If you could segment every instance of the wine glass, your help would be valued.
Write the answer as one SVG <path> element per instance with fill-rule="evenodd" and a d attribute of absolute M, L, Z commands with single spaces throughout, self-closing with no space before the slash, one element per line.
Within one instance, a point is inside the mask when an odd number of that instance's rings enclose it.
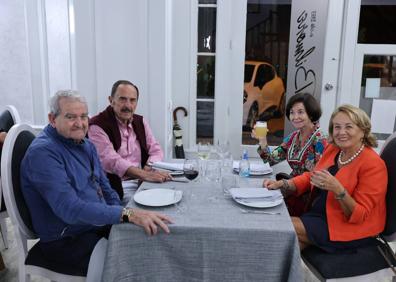
<path fill-rule="evenodd" d="M 229 151 L 229 142 L 224 143 L 220 143 L 220 141 L 218 141 L 218 143 L 216 147 L 217 154 L 219 155 L 221 159 L 223 159 L 228 155 Z"/>
<path fill-rule="evenodd" d="M 207 160 L 209 158 L 210 154 L 210 149 L 211 149 L 209 144 L 207 143 L 198 143 L 198 157 L 202 160 Z"/>
<path fill-rule="evenodd" d="M 199 163 L 197 159 L 187 159 L 184 161 L 183 168 L 184 175 L 187 179 L 192 180 L 196 179 L 199 174 Z"/>

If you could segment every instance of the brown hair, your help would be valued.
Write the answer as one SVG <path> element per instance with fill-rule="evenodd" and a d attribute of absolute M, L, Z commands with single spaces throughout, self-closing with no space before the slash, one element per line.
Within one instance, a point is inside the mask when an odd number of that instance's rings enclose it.
<path fill-rule="evenodd" d="M 318 102 L 311 94 L 307 93 L 300 93 L 293 95 L 288 101 L 286 107 L 286 116 L 290 121 L 290 112 L 292 107 L 297 103 L 303 103 L 306 112 L 311 122 L 315 123 L 316 122 L 320 119 L 322 112 L 320 105 Z"/>
<path fill-rule="evenodd" d="M 377 141 L 375 136 L 371 132 L 371 123 L 370 119 L 366 113 L 362 110 L 354 106 L 347 104 L 345 104 L 340 106 L 332 113 L 329 124 L 329 142 L 334 144 L 333 135 L 333 120 L 336 115 L 341 112 L 347 115 L 351 120 L 355 124 L 362 130 L 364 134 L 362 142 L 367 146 L 373 147 L 377 147 Z"/>
<path fill-rule="evenodd" d="M 115 97 L 114 96 L 117 90 L 119 85 L 130 85 L 134 87 L 136 89 L 137 93 L 137 100 L 139 97 L 139 91 L 138 87 L 131 82 L 127 80 L 117 80 L 113 85 L 111 91 L 111 97 Z"/>

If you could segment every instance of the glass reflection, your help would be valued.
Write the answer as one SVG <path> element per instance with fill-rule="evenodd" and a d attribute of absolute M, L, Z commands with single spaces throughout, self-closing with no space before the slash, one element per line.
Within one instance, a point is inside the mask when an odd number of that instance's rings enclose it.
<path fill-rule="evenodd" d="M 199 0 L 199 4 L 216 4 L 217 2 L 217 0 Z"/>
<path fill-rule="evenodd" d="M 286 84 L 290 25 L 291 7 L 290 3 L 276 4 L 265 4 L 269 1 L 252 0 L 248 0 L 247 7 L 245 66 L 244 88 L 243 99 L 242 144 L 257 144 L 257 140 L 250 137 L 253 126 L 257 120 L 267 121 L 269 132 L 267 136 L 269 145 L 279 145 L 283 139 L 284 129 L 285 88 Z"/>
<path fill-rule="evenodd" d="M 207 142 L 213 144 L 214 114 L 214 101 L 198 101 L 197 104 L 197 129 L 196 133 L 197 139 L 197 143 L 202 142 L 200 143 L 205 143 Z"/>
<path fill-rule="evenodd" d="M 364 5 L 364 1 L 362 1 L 362 5 L 360 11 L 359 27 L 358 38 L 358 43 L 371 44 L 396 44 L 396 33 L 394 32 L 394 28 L 396 25 L 396 5 Z"/>
<path fill-rule="evenodd" d="M 213 99 L 215 95 L 214 93 L 215 73 L 215 56 L 198 56 L 197 73 L 197 98 L 209 98 Z"/>
<path fill-rule="evenodd" d="M 212 53 L 216 51 L 216 43 L 215 45 L 216 37 L 216 8 L 208 7 L 200 7 L 198 14 L 198 52 L 210 52 Z"/>
<path fill-rule="evenodd" d="M 361 90 L 359 106 L 362 109 L 371 117 L 373 106 L 373 102 L 375 99 L 396 101 L 396 56 L 386 55 L 365 55 L 364 59 L 361 84 Z M 374 125 L 373 127 L 373 132 L 379 140 L 384 140 L 391 135 L 387 133 L 377 133 Z M 393 123 L 393 132 L 396 132 L 396 125 L 395 121 L 388 121 Z M 371 86 L 369 89 L 369 82 L 373 82 L 377 82 L 375 87 Z M 396 111 L 395 107 L 393 111 Z"/>

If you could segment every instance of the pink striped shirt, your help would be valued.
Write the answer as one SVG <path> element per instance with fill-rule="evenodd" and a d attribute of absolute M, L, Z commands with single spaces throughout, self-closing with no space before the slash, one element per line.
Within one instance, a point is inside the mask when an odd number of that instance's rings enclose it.
<path fill-rule="evenodd" d="M 129 167 L 140 167 L 141 157 L 141 148 L 131 124 L 126 125 L 122 123 L 117 118 L 117 123 L 120 131 L 121 139 L 121 147 L 116 151 L 108 136 L 103 129 L 96 125 L 91 125 L 88 132 L 89 138 L 94 144 L 98 152 L 101 163 L 103 168 L 106 172 L 115 174 L 122 178 Z M 163 158 L 163 152 L 159 144 L 153 135 L 150 127 L 143 117 L 148 153 L 149 155 L 148 162 L 152 162 L 161 161 Z"/>

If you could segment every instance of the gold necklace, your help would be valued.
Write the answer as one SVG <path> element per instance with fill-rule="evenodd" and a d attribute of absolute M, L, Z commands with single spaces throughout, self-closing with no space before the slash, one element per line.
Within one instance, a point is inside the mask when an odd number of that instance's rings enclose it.
<path fill-rule="evenodd" d="M 342 165 L 345 165 L 351 162 L 361 153 L 364 148 L 364 144 L 362 144 L 358 151 L 351 157 L 345 161 L 343 161 L 341 160 L 344 155 L 344 153 L 345 152 L 341 151 L 338 158 L 338 162 Z"/>

